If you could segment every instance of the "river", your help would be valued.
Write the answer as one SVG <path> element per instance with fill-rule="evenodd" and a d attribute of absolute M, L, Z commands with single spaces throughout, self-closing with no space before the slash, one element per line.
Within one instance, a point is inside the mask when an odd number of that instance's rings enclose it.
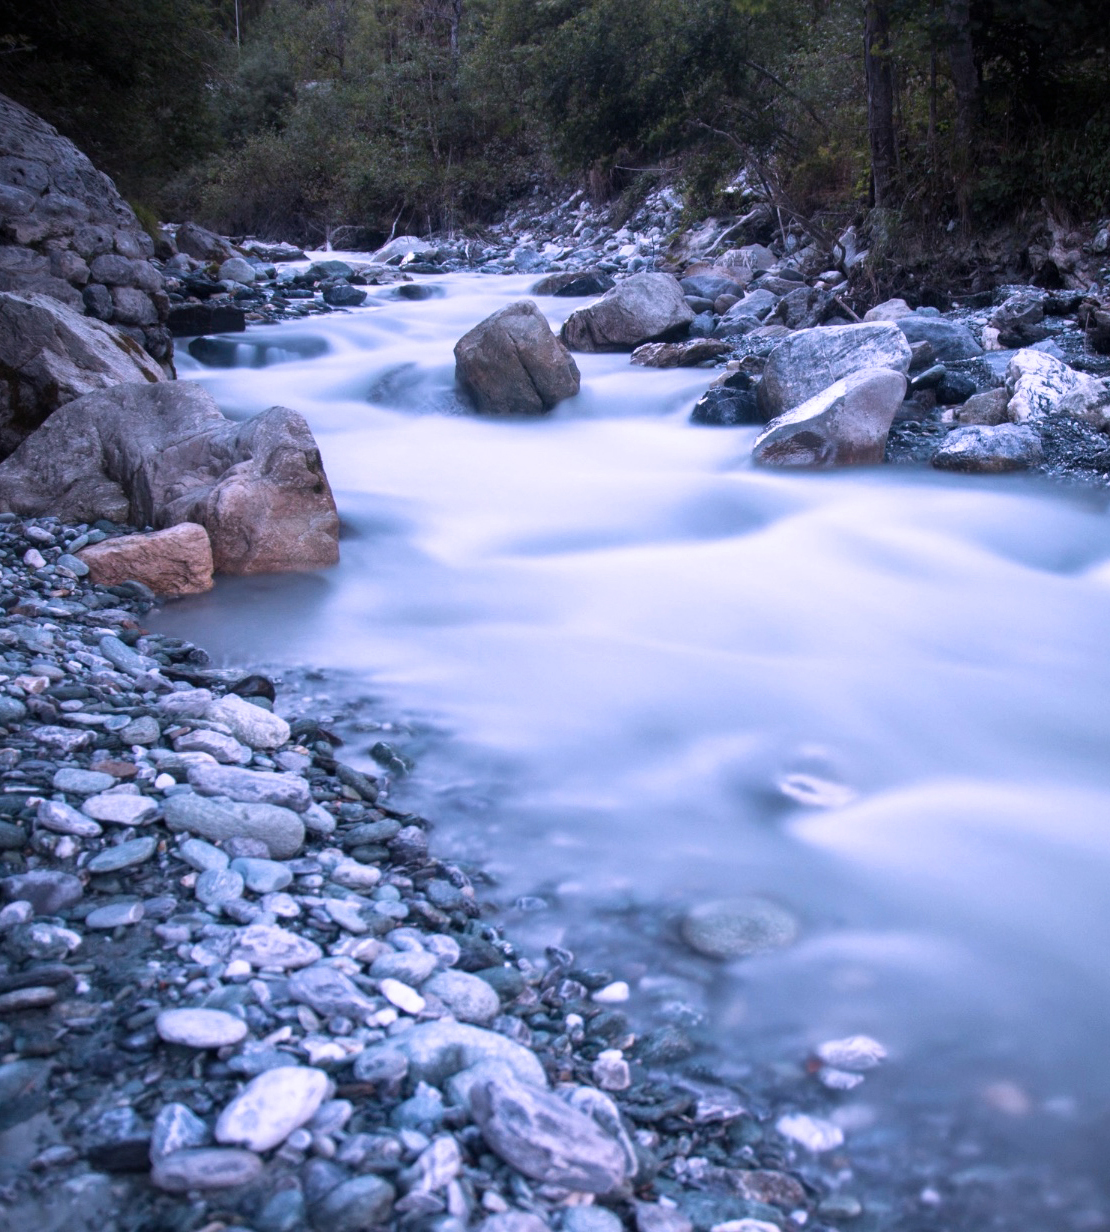
<path fill-rule="evenodd" d="M 437 821 L 446 848 L 482 861 L 498 876 L 510 931 L 529 943 L 583 946 L 633 985 L 633 1007 L 682 992 L 722 1052 L 784 1065 L 827 1037 L 866 1031 L 891 1050 L 885 1076 L 844 1102 L 863 1128 L 918 1103 L 932 1115 L 986 1117 L 976 1158 L 1014 1167 L 1056 1142 L 1073 1164 L 1105 1114 L 1108 1080 L 1110 805 L 1110 524 L 1103 495 L 1026 478 L 972 479 L 895 466 L 822 475 L 757 471 L 748 461 L 755 429 L 694 428 L 686 420 L 710 373 L 635 369 L 624 355 L 578 356 L 583 393 L 540 422 L 498 422 L 460 413 L 453 396 L 453 342 L 488 313 L 527 293 L 530 278 L 458 275 L 422 280 L 436 296 L 416 303 L 376 287 L 364 308 L 234 335 L 237 367 L 206 367 L 180 351 L 179 375 L 202 382 L 228 414 L 240 418 L 280 402 L 304 413 L 318 440 L 344 523 L 341 565 L 320 575 L 220 580 L 214 593 L 164 607 L 155 624 L 236 662 L 320 666 L 338 688 L 369 690 L 412 727 L 387 737 L 420 763 L 412 796 Z M 669 915 L 711 897 L 768 895 L 800 920 L 796 944 L 727 969 L 690 963 L 668 939 Z M 540 300 L 554 326 L 580 301 Z M 350 758 L 370 767 L 365 736 Z M 986 1149 L 993 1117 L 1004 1145 Z"/>

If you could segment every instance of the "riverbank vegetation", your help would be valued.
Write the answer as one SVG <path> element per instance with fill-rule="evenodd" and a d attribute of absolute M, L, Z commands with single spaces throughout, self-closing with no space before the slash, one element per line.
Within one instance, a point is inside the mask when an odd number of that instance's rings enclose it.
<path fill-rule="evenodd" d="M 547 181 L 578 180 L 597 200 L 676 181 L 698 211 L 727 208 L 752 187 L 786 211 L 811 217 L 880 205 L 922 224 L 973 231 L 1035 209 L 1090 220 L 1110 210 L 1110 37 L 1099 0 L 809 0 L 416 0 L 57 0 L 32 7 L 6 0 L 0 6 L 0 89 L 45 115 L 111 173 L 131 199 L 167 217 L 195 216 L 220 230 L 319 241 L 337 224 L 362 226 L 371 234 L 466 228 Z"/>

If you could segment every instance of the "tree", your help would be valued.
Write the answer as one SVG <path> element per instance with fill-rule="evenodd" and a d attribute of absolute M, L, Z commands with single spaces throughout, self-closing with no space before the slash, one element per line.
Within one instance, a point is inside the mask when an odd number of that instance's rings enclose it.
<path fill-rule="evenodd" d="M 867 97 L 868 132 L 871 155 L 873 202 L 876 207 L 883 208 L 892 205 L 897 155 L 894 116 L 894 85 L 890 28 L 890 0 L 867 0 L 864 33 L 864 57 Z"/>

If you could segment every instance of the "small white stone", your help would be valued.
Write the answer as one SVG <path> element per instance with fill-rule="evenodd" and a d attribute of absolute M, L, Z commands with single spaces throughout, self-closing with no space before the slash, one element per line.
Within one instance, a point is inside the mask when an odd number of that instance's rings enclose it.
<path fill-rule="evenodd" d="M 423 997 L 408 985 L 394 978 L 386 978 L 381 980 L 380 987 L 382 994 L 393 1005 L 404 1012 L 414 1015 L 418 1014 L 424 1010 L 426 1003 Z"/>
<path fill-rule="evenodd" d="M 838 1040 L 829 1041 L 822 1044 L 816 1050 L 818 1057 L 829 1066 L 849 1071 L 862 1072 L 874 1068 L 887 1058 L 887 1052 L 884 1046 L 873 1038 L 862 1035 L 858 1035 Z"/>
<path fill-rule="evenodd" d="M 863 1076 L 835 1068 L 825 1067 L 818 1072 L 818 1079 L 828 1090 L 850 1091 L 862 1084 L 865 1080 Z"/>
<path fill-rule="evenodd" d="M 329 1093 L 332 1085 L 326 1073 L 319 1069 L 289 1066 L 269 1070 L 255 1077 L 224 1110 L 217 1121 L 215 1136 L 219 1143 L 234 1145 L 245 1145 L 255 1152 L 267 1151 L 279 1145 L 294 1131 L 310 1121 Z"/>
<path fill-rule="evenodd" d="M 627 1090 L 631 1085 L 630 1070 L 621 1050 L 615 1049 L 601 1051 L 591 1070 L 595 1082 L 602 1090 L 613 1091 Z"/>
<path fill-rule="evenodd" d="M 330 874 L 330 879 L 337 884 L 346 888 L 358 890 L 375 887 L 381 881 L 381 873 L 379 869 L 370 865 L 365 865 L 353 860 L 345 860 L 333 869 Z"/>
<path fill-rule="evenodd" d="M 844 1143 L 844 1133 L 839 1127 L 828 1121 L 803 1114 L 782 1116 L 776 1123 L 776 1130 L 786 1138 L 798 1143 L 814 1153 L 822 1153 L 837 1148 Z"/>
<path fill-rule="evenodd" d="M 153 785 L 156 790 L 165 791 L 176 785 L 176 779 L 171 775 L 167 773 L 160 773 L 154 778 Z"/>
<path fill-rule="evenodd" d="M 239 1043 L 247 1034 L 247 1024 L 232 1014 L 220 1010 L 201 1008 L 182 1008 L 163 1011 L 158 1017 L 155 1024 L 158 1035 L 166 1042 L 201 1049 L 219 1048 Z"/>
<path fill-rule="evenodd" d="M 595 1002 L 605 1004 L 614 1004 L 626 1002 L 630 999 L 629 985 L 624 981 L 615 981 L 594 992 L 591 999 Z"/>

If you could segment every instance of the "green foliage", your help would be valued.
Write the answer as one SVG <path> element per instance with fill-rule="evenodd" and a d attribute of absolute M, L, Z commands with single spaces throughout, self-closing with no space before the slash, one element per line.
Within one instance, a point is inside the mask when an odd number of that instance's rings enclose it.
<path fill-rule="evenodd" d="M 319 241 L 332 226 L 351 222 L 382 231 L 461 227 L 487 218 L 545 174 L 581 175 L 596 197 L 628 203 L 662 167 L 680 182 L 694 210 L 731 209 L 737 197 L 721 193 L 745 165 L 788 212 L 844 214 L 868 202 L 870 157 L 860 0 L 545 0 L 240 0 L 241 42 L 237 44 L 232 0 L 46 0 L 38 6 L 0 0 L 0 87 L 42 113 L 73 138 L 132 195 L 171 216 L 193 215 L 222 229 Z M 1110 65 L 1103 0 L 971 0 L 963 5 L 979 80 L 972 126 L 951 55 L 959 30 L 961 0 L 873 0 L 889 10 L 897 147 L 894 191 L 904 219 L 917 225 L 1002 220 L 1042 201 L 1079 214 L 1110 210 L 1110 110 L 1105 87 Z"/>

